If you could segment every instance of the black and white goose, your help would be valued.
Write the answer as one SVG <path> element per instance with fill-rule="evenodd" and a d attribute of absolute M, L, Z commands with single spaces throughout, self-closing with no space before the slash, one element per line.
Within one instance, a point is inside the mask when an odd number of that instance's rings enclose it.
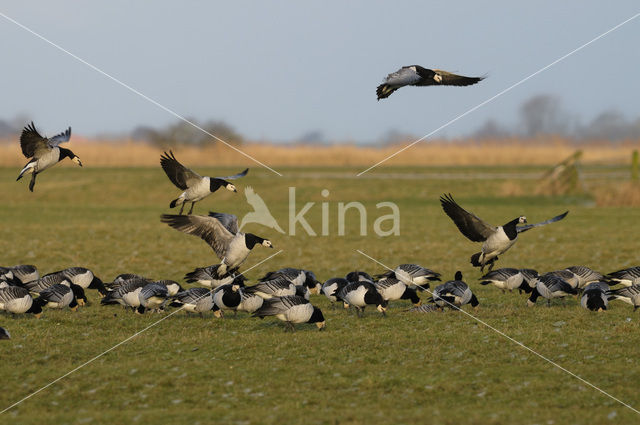
<path fill-rule="evenodd" d="M 226 310 L 236 311 L 242 300 L 240 290 L 244 285 L 244 280 L 237 278 L 231 283 L 217 287 L 213 294 L 213 299 L 215 306 L 213 309 L 216 313 L 217 318 L 222 316 Z"/>
<path fill-rule="evenodd" d="M 205 288 L 195 287 L 197 288 L 190 288 L 185 291 L 179 292 L 172 297 L 174 303 L 184 309 L 188 313 L 198 313 L 201 315 L 205 312 L 212 310 L 214 303 L 211 291 Z"/>
<path fill-rule="evenodd" d="M 171 151 L 167 154 L 165 151 L 161 158 L 160 162 L 163 169 L 170 180 L 175 186 L 184 191 L 178 198 L 171 201 L 170 208 L 182 205 L 179 213 L 181 216 L 186 202 L 192 202 L 188 215 L 192 213 L 195 203 L 203 199 L 223 186 L 228 190 L 233 192 L 237 192 L 236 187 L 226 180 L 236 179 L 247 175 L 249 169 L 246 169 L 240 173 L 231 176 L 221 177 L 203 177 L 192 170 L 179 163 Z"/>
<path fill-rule="evenodd" d="M 586 309 L 593 311 L 598 311 L 598 312 L 607 310 L 610 287 L 606 282 L 596 281 L 597 282 L 592 282 L 585 286 L 583 294 L 581 298 L 581 306 Z"/>
<path fill-rule="evenodd" d="M 530 269 L 524 268 L 526 269 L 520 269 L 520 273 L 522 274 L 523 278 L 523 284 L 521 288 L 524 292 L 528 293 L 532 292 L 535 288 L 537 284 L 537 278 L 539 277 L 539 273 L 534 269 Z"/>
<path fill-rule="evenodd" d="M 550 306 L 551 299 L 558 298 L 562 298 L 569 295 L 577 295 L 577 289 L 556 274 L 552 272 L 539 276 L 537 279 L 535 288 L 527 301 L 527 306 L 533 306 L 540 295 L 547 300 L 547 305 Z"/>
<path fill-rule="evenodd" d="M 431 86 L 435 85 L 446 86 L 467 86 L 475 84 L 484 79 L 486 77 L 470 77 L 454 74 L 446 71 L 435 69 L 427 69 L 418 65 L 412 65 L 410 66 L 404 66 L 395 72 L 388 74 L 383 83 L 377 87 L 376 91 L 378 100 L 389 97 L 393 92 L 402 87 L 407 86 Z"/>
<path fill-rule="evenodd" d="M 154 282 L 158 284 L 164 285 L 167 289 L 169 296 L 172 296 L 184 290 L 181 285 L 177 282 L 172 280 L 165 279 L 163 280 L 159 280 Z"/>
<path fill-rule="evenodd" d="M 245 291 L 246 287 L 242 287 L 239 291 L 241 295 L 241 301 L 236 310 L 245 312 L 252 313 L 258 310 L 262 306 L 264 302 L 264 298 L 258 295 L 253 293 L 249 293 Z"/>
<path fill-rule="evenodd" d="M 524 283 L 524 277 L 520 270 L 513 268 L 503 268 L 495 270 L 489 272 L 480 278 L 480 284 L 485 285 L 492 284 L 503 291 L 511 291 L 514 289 L 521 289 L 522 285 L 528 286 L 528 284 Z"/>
<path fill-rule="evenodd" d="M 284 277 L 296 285 L 305 285 L 312 294 L 319 294 L 322 283 L 318 281 L 315 275 L 312 271 L 293 268 L 284 268 L 276 271 L 269 272 L 259 280 L 262 281 L 266 281 L 271 280 L 277 277 Z"/>
<path fill-rule="evenodd" d="M 593 282 L 602 282 L 604 278 L 604 275 L 588 267 L 584 266 L 571 266 L 566 269 L 574 274 L 578 282 L 578 288 L 580 289 L 584 288 L 588 285 Z"/>
<path fill-rule="evenodd" d="M 398 279 L 394 276 L 385 277 L 375 282 L 374 285 L 384 300 L 388 302 L 403 299 L 408 299 L 416 306 L 421 305 L 421 300 L 415 290 L 407 285 L 404 281 Z"/>
<path fill-rule="evenodd" d="M 273 248 L 272 243 L 268 240 L 251 233 L 245 233 L 238 231 L 237 217 L 234 215 L 211 212 L 209 216 L 191 215 L 168 215 L 164 213 L 161 217 L 161 221 L 182 232 L 199 237 L 209 244 L 221 261 L 217 274 L 223 274 L 235 271 L 246 259 L 253 248 L 257 245 Z"/>
<path fill-rule="evenodd" d="M 124 273 L 119 275 L 111 282 L 105 283 L 105 287 L 110 291 L 112 291 L 127 283 L 131 281 L 140 280 L 147 281 L 145 282 L 150 283 L 154 281 L 153 279 L 145 277 L 144 276 L 132 273 Z"/>
<path fill-rule="evenodd" d="M 13 283 L 14 278 L 14 274 L 10 267 L 1 267 L 0 265 L 0 280 Z"/>
<path fill-rule="evenodd" d="M 287 324 L 286 330 L 295 331 L 294 323 L 314 323 L 322 331 L 325 327 L 325 319 L 320 309 L 310 304 L 308 300 L 298 296 L 286 296 L 284 297 L 276 297 L 264 300 L 262 306 L 252 314 L 253 316 L 263 318 L 267 316 L 274 316 Z"/>
<path fill-rule="evenodd" d="M 640 307 L 640 285 L 633 285 L 611 290 L 609 296 L 609 300 L 620 300 L 629 304 L 634 307 L 634 311 Z"/>
<path fill-rule="evenodd" d="M 37 269 L 34 265 L 18 265 L 8 268 L 13 272 L 14 279 L 18 279 L 22 284 L 39 279 L 40 277 L 39 273 Z"/>
<path fill-rule="evenodd" d="M 351 283 L 364 281 L 373 283 L 375 279 L 369 274 L 365 272 L 356 270 L 356 271 L 349 272 L 345 277 L 345 279 Z"/>
<path fill-rule="evenodd" d="M 388 303 L 383 298 L 374 285 L 374 284 L 368 281 L 351 282 L 341 290 L 337 295 L 337 297 L 347 304 L 356 308 L 356 313 L 360 318 L 367 305 L 374 305 L 378 311 L 385 317 Z"/>
<path fill-rule="evenodd" d="M 82 288 L 76 285 L 69 286 L 62 284 L 55 284 L 45 289 L 44 289 L 34 301 L 39 307 L 46 307 L 54 309 L 62 309 L 68 306 L 72 311 L 76 311 L 79 305 L 78 300 L 83 300 L 86 304 L 86 297 Z"/>
<path fill-rule="evenodd" d="M 435 287 L 432 293 L 432 300 L 438 307 L 443 308 L 448 307 L 459 308 L 466 304 L 470 303 L 475 308 L 479 307 L 479 302 L 476 296 L 472 292 L 468 285 L 462 280 L 463 276 L 461 272 L 457 271 L 454 276 L 454 280 L 448 281 L 441 285 Z"/>
<path fill-rule="evenodd" d="M 401 264 L 392 271 L 390 270 L 377 276 L 379 278 L 390 277 L 394 276 L 408 285 L 420 286 L 424 289 L 429 289 L 429 281 L 440 281 L 440 274 L 429 269 L 416 264 Z"/>
<path fill-rule="evenodd" d="M 69 158 L 78 165 L 82 166 L 80 159 L 71 150 L 64 148 L 59 148 L 59 144 L 69 141 L 71 134 L 71 126 L 64 132 L 57 135 L 49 139 L 40 135 L 31 121 L 31 124 L 23 129 L 20 139 L 21 147 L 23 155 L 30 160 L 21 171 L 17 179 L 20 180 L 25 174 L 31 174 L 32 176 L 29 186 L 29 190 L 33 192 L 37 175 L 65 158 Z"/>
<path fill-rule="evenodd" d="M 61 284 L 70 287 L 71 285 L 70 280 L 60 273 L 52 273 L 43 276 L 38 279 L 24 284 L 24 287 L 34 294 L 38 294 L 50 287 L 56 284 Z"/>
<path fill-rule="evenodd" d="M 84 289 L 93 289 L 98 291 L 102 296 L 106 295 L 106 289 L 101 279 L 96 276 L 91 270 L 83 267 L 71 267 L 60 271 L 60 273 L 69 280 L 72 284 L 76 284 Z"/>
<path fill-rule="evenodd" d="M 283 276 L 279 276 L 271 280 L 260 282 L 255 285 L 245 287 L 244 291 L 249 294 L 256 294 L 266 299 L 274 297 L 291 296 L 295 295 L 297 290 L 296 285 Z"/>
<path fill-rule="evenodd" d="M 197 268 L 193 271 L 186 274 L 184 278 L 188 283 L 196 283 L 214 289 L 225 284 L 231 283 L 234 279 L 234 275 L 227 273 L 221 276 L 218 272 L 219 264 L 215 264 L 207 267 Z"/>
<path fill-rule="evenodd" d="M 0 327 L 0 340 L 6 340 L 11 339 L 10 333 L 4 328 L 2 327 Z"/>
<path fill-rule="evenodd" d="M 482 272 L 486 264 L 490 264 L 490 271 L 500 255 L 507 251 L 517 240 L 518 234 L 522 233 L 533 228 L 556 222 L 564 218 L 568 213 L 568 211 L 550 219 L 536 224 L 528 224 L 521 226 L 517 225 L 527 223 L 526 217 L 522 216 L 514 219 L 502 226 L 494 227 L 484 221 L 475 215 L 467 211 L 457 204 L 450 194 L 440 196 L 440 201 L 444 211 L 453 221 L 463 235 L 473 242 L 483 242 L 482 251 L 471 256 L 471 264 L 476 267 L 480 267 Z"/>
<path fill-rule="evenodd" d="M 343 288 L 349 284 L 349 280 L 339 277 L 329 279 L 322 285 L 321 292 L 324 295 L 332 302 L 332 304 L 342 300 L 338 299 L 338 295 Z"/>
<path fill-rule="evenodd" d="M 101 305 L 118 304 L 122 305 L 125 307 L 130 307 L 133 309 L 137 309 L 140 305 L 139 294 L 143 287 L 150 283 L 152 283 L 145 279 L 133 278 L 120 282 L 116 288 L 108 292 L 107 294 L 101 301 Z"/>
<path fill-rule="evenodd" d="M 148 310 L 152 312 L 158 312 L 163 309 L 164 306 L 167 302 L 170 295 L 167 286 L 159 282 L 152 282 L 141 288 L 138 294 L 138 304 L 136 311 L 137 313 L 142 314 Z"/>
<path fill-rule="evenodd" d="M 640 285 L 640 266 L 631 267 L 607 274 L 605 278 L 613 284 L 620 284 L 625 286 Z"/>
<path fill-rule="evenodd" d="M 40 305 L 34 303 L 34 301 L 28 290 L 22 287 L 16 286 L 12 286 L 4 288 L 0 288 L 0 310 L 6 311 L 13 314 L 20 314 L 29 313 L 34 314 L 38 319 L 43 311 Z"/>

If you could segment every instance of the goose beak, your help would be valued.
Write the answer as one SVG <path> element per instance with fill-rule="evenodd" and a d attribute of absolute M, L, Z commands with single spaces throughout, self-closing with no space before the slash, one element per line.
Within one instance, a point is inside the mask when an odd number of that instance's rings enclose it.
<path fill-rule="evenodd" d="M 316 325 L 318 327 L 319 331 L 324 331 L 326 326 L 326 324 L 323 320 L 323 322 L 317 322 Z"/>
<path fill-rule="evenodd" d="M 38 319 L 40 319 L 40 318 L 42 315 L 42 313 L 38 313 L 33 315 Z"/>
<path fill-rule="evenodd" d="M 77 302 L 79 306 L 85 306 L 85 301 L 82 299 L 78 299 Z"/>
<path fill-rule="evenodd" d="M 217 310 L 214 312 L 214 316 L 217 318 L 222 318 L 222 314 L 221 310 Z"/>
<path fill-rule="evenodd" d="M 73 306 L 75 307 L 70 307 L 71 310 L 75 312 L 78 310 L 78 306 Z"/>

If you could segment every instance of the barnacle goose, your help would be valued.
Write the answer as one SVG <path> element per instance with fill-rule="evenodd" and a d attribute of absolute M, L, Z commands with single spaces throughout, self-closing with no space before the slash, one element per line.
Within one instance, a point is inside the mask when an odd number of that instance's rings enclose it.
<path fill-rule="evenodd" d="M 38 319 L 43 311 L 40 305 L 35 303 L 32 297 L 27 289 L 19 286 L 10 286 L 5 288 L 0 288 L 0 310 L 3 310 L 13 314 L 20 314 L 29 313 L 34 314 Z"/>
<path fill-rule="evenodd" d="M 11 281 L 14 279 L 14 275 L 11 269 L 7 267 L 0 267 L 0 279 Z"/>
<path fill-rule="evenodd" d="M 454 276 L 454 280 L 448 281 L 434 288 L 432 295 L 432 300 L 439 308 L 451 307 L 459 309 L 462 306 L 469 303 L 476 309 L 480 303 L 469 287 L 463 280 L 463 276 L 461 272 L 457 271 Z"/>
<path fill-rule="evenodd" d="M 303 285 L 296 285 L 296 291 L 294 295 L 303 297 L 304 298 L 310 301 L 310 297 L 311 293 L 308 287 L 302 284 Z"/>
<path fill-rule="evenodd" d="M 607 310 L 608 302 L 608 298 L 610 289 L 609 284 L 599 281 L 589 283 L 585 288 L 581 300 L 581 306 L 586 309 L 593 311 L 603 311 Z"/>
<path fill-rule="evenodd" d="M 0 327 L 0 340 L 6 340 L 11 339 L 10 333 L 4 328 L 2 327 Z"/>
<path fill-rule="evenodd" d="M 385 301 L 393 301 L 401 299 L 409 299 L 416 306 L 421 304 L 421 301 L 415 290 L 409 287 L 405 282 L 398 279 L 394 276 L 385 277 L 374 283 L 376 289 Z"/>
<path fill-rule="evenodd" d="M 96 289 L 103 297 L 106 293 L 106 289 L 101 279 L 96 276 L 91 270 L 83 267 L 71 267 L 60 271 L 60 273 L 72 283 L 77 285 L 85 289 Z"/>
<path fill-rule="evenodd" d="M 178 282 L 171 280 L 163 279 L 165 280 L 161 280 L 155 281 L 155 283 L 163 285 L 167 288 L 168 294 L 170 296 L 172 296 L 184 290 L 180 284 Z"/>
<path fill-rule="evenodd" d="M 603 281 L 604 277 L 602 274 L 588 267 L 584 266 L 571 266 L 566 269 L 574 274 L 578 282 L 578 288 L 580 289 L 584 288 L 589 284 L 593 282 L 599 282 Z"/>
<path fill-rule="evenodd" d="M 264 298 L 263 298 L 256 294 L 245 292 L 246 287 L 241 287 L 239 291 L 241 295 L 241 300 L 236 310 L 245 312 L 252 313 L 259 309 L 264 303 Z"/>
<path fill-rule="evenodd" d="M 234 282 L 220 286 L 213 292 L 213 299 L 215 306 L 213 309 L 218 317 L 222 317 L 224 311 L 229 310 L 236 311 L 242 300 L 240 289 L 243 285 L 243 280 L 234 280 Z"/>
<path fill-rule="evenodd" d="M 186 202 L 191 202 L 191 207 L 188 214 L 192 214 L 195 203 L 203 199 L 223 186 L 228 190 L 233 192 L 237 192 L 236 187 L 226 180 L 236 179 L 244 176 L 248 173 L 248 169 L 232 176 L 220 177 L 203 177 L 178 162 L 173 153 L 170 150 L 168 155 L 165 151 L 161 158 L 160 162 L 163 169 L 170 180 L 175 186 L 184 191 L 178 198 L 171 201 L 170 208 L 182 205 L 179 214 L 181 216 Z"/>
<path fill-rule="evenodd" d="M 140 306 L 140 301 L 138 295 L 143 287 L 150 283 L 149 281 L 145 279 L 134 278 L 123 281 L 114 289 L 108 292 L 106 296 L 101 301 L 101 305 L 118 304 L 135 309 Z"/>
<path fill-rule="evenodd" d="M 277 277 L 284 277 L 296 285 L 303 285 L 307 287 L 312 294 L 319 294 L 321 287 L 321 282 L 318 281 L 315 275 L 312 271 L 292 268 L 284 268 L 276 271 L 269 272 L 259 279 L 261 281 L 266 281 L 271 280 Z"/>
<path fill-rule="evenodd" d="M 222 275 L 218 273 L 219 264 L 215 264 L 207 267 L 197 268 L 193 271 L 186 274 L 184 278 L 188 283 L 196 283 L 214 289 L 225 284 L 231 283 L 234 279 L 234 275 L 226 273 Z"/>
<path fill-rule="evenodd" d="M 433 69 L 427 69 L 418 65 L 412 65 L 410 66 L 404 66 L 395 72 L 388 74 L 383 83 L 377 87 L 376 92 L 378 100 L 389 97 L 393 92 L 402 87 L 407 86 L 430 86 L 434 85 L 461 86 L 466 86 L 475 84 L 484 79 L 486 77 L 470 77 L 454 74 L 443 70 Z"/>
<path fill-rule="evenodd" d="M 640 285 L 632 285 L 610 291 L 609 300 L 620 300 L 632 305 L 634 308 L 634 312 L 640 305 Z"/>
<path fill-rule="evenodd" d="M 214 303 L 211 291 L 205 288 L 195 287 L 197 288 L 190 288 L 185 291 L 179 292 L 172 297 L 173 303 L 180 305 L 187 313 L 199 313 L 201 316 L 204 312 L 212 310 Z"/>
<path fill-rule="evenodd" d="M 77 285 L 68 286 L 63 284 L 55 284 L 40 292 L 40 296 L 33 301 L 40 307 L 46 307 L 56 309 L 62 309 L 68 306 L 72 311 L 76 311 L 79 305 L 78 300 L 86 300 L 83 289 Z"/>
<path fill-rule="evenodd" d="M 64 132 L 57 135 L 49 139 L 40 135 L 31 121 L 31 124 L 23 129 L 20 139 L 21 150 L 24 156 L 30 160 L 21 171 L 16 180 L 20 180 L 25 174 L 31 174 L 32 176 L 29 186 L 29 190 L 33 192 L 37 175 L 65 158 L 69 158 L 78 165 L 82 167 L 81 159 L 70 150 L 58 147 L 59 144 L 69 141 L 71 134 L 71 126 Z"/>
<path fill-rule="evenodd" d="M 522 216 L 514 219 L 502 226 L 494 227 L 484 221 L 475 215 L 467 211 L 457 204 L 450 193 L 440 196 L 440 201 L 444 211 L 453 221 L 463 235 L 473 242 L 483 242 L 482 251 L 471 256 L 471 264 L 476 267 L 480 267 L 482 272 L 488 263 L 491 271 L 498 256 L 507 251 L 517 240 L 518 234 L 534 228 L 561 220 L 567 215 L 568 211 L 555 217 L 539 223 L 520 226 L 517 225 L 527 223 L 526 217 Z"/>
<path fill-rule="evenodd" d="M 367 305 L 375 305 L 377 310 L 385 316 L 388 303 L 377 290 L 373 283 L 366 281 L 351 282 L 341 290 L 336 296 L 345 303 L 355 307 L 359 318 L 362 314 Z"/>
<path fill-rule="evenodd" d="M 298 296 L 286 296 L 284 297 L 276 297 L 264 300 L 262 306 L 252 314 L 253 316 L 263 318 L 267 316 L 274 316 L 280 320 L 286 322 L 287 326 L 285 330 L 295 331 L 294 323 L 315 323 L 319 330 L 325 329 L 325 319 L 320 309 L 310 304 L 308 300 Z"/>
<path fill-rule="evenodd" d="M 256 294 L 266 299 L 276 296 L 280 297 L 283 296 L 295 295 L 297 290 L 296 285 L 288 280 L 287 278 L 281 276 L 272 280 L 260 282 L 252 286 L 245 287 L 244 291 L 249 294 Z"/>
<path fill-rule="evenodd" d="M 416 264 L 401 264 L 394 269 L 375 276 L 379 279 L 387 277 L 394 277 L 399 280 L 410 286 L 414 285 L 422 287 L 424 289 L 429 289 L 429 281 L 440 281 L 440 274 L 429 269 Z"/>
<path fill-rule="evenodd" d="M 137 274 L 129 273 L 124 273 L 119 275 L 111 282 L 105 283 L 105 287 L 110 291 L 112 291 L 127 283 L 131 281 L 138 280 L 142 280 L 150 283 L 154 281 L 153 279 L 142 276 Z"/>
<path fill-rule="evenodd" d="M 539 296 L 547 299 L 547 305 L 550 306 L 550 300 L 554 298 L 561 298 L 569 295 L 573 295 L 577 294 L 577 289 L 553 272 L 551 272 L 537 277 L 536 286 L 527 301 L 527 306 L 533 306 Z"/>
<path fill-rule="evenodd" d="M 558 270 L 549 272 L 547 274 L 551 275 L 551 274 L 561 279 L 570 284 L 573 288 L 578 289 L 579 280 L 577 276 L 572 272 L 566 269 L 562 270 Z"/>
<path fill-rule="evenodd" d="M 340 277 L 336 277 L 327 280 L 322 286 L 321 291 L 332 303 L 332 304 L 339 301 L 338 296 L 339 292 L 346 286 L 350 283 L 348 280 Z"/>
<path fill-rule="evenodd" d="M 536 287 L 539 274 L 536 270 L 532 269 L 528 269 L 520 269 L 520 273 L 522 274 L 523 278 L 523 284 L 520 289 L 521 289 L 527 293 L 530 293 Z"/>
<path fill-rule="evenodd" d="M 31 292 L 36 294 L 40 293 L 44 290 L 56 284 L 61 284 L 70 287 L 71 283 L 66 277 L 59 273 L 54 273 L 52 274 L 48 274 L 36 280 L 29 282 L 25 283 L 24 286 L 26 288 Z"/>
<path fill-rule="evenodd" d="M 139 290 L 138 297 L 139 305 L 137 306 L 136 313 L 142 314 L 147 310 L 158 312 L 163 308 L 170 295 L 167 286 L 158 282 L 153 282 L 147 284 Z"/>
<path fill-rule="evenodd" d="M 373 283 L 374 282 L 374 278 L 372 276 L 365 272 L 356 270 L 356 271 L 349 272 L 345 277 L 345 279 L 351 283 L 356 282 L 365 281 Z"/>
<path fill-rule="evenodd" d="M 514 289 L 518 289 L 523 285 L 524 277 L 520 270 L 513 268 L 503 268 L 495 270 L 489 272 L 480 278 L 480 284 L 485 285 L 492 284 L 503 291 L 507 290 L 511 291 Z M 528 285 L 525 282 L 524 285 Z"/>
<path fill-rule="evenodd" d="M 219 274 L 224 274 L 228 271 L 234 271 L 244 262 L 253 248 L 258 244 L 266 247 L 274 248 L 270 241 L 250 233 L 243 233 L 238 230 L 237 216 L 233 215 L 211 212 L 209 216 L 189 215 L 188 216 L 162 214 L 161 221 L 182 232 L 199 237 L 209 244 L 221 261 L 218 271 Z"/>
<path fill-rule="evenodd" d="M 39 273 L 36 267 L 32 265 L 17 265 L 9 268 L 13 272 L 14 279 L 18 279 L 22 284 L 35 280 L 39 279 L 40 277 Z"/>
<path fill-rule="evenodd" d="M 610 273 L 606 275 L 606 279 L 612 282 L 612 284 L 621 284 L 625 286 L 640 285 L 640 266 L 636 266 Z"/>

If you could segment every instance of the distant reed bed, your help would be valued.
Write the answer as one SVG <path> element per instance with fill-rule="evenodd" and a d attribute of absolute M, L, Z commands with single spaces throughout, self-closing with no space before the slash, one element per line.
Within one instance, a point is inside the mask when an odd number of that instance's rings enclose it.
<path fill-rule="evenodd" d="M 383 165 L 404 166 L 437 165 L 445 166 L 486 165 L 552 165 L 579 149 L 583 150 L 582 164 L 629 164 L 632 150 L 640 148 L 640 141 L 613 144 L 608 142 L 577 144 L 567 140 L 551 138 L 542 140 L 527 140 L 519 139 L 495 141 L 423 141 L 391 158 Z M 247 143 L 237 148 L 269 166 L 370 166 L 390 156 L 411 142 L 396 145 L 377 147 L 348 144 L 323 146 L 305 145 L 288 145 L 261 143 Z M 108 167 L 115 166 L 157 166 L 162 149 L 146 143 L 127 141 L 100 141 L 83 139 L 76 137 L 68 145 L 87 165 Z M 253 161 L 236 151 L 222 144 L 212 142 L 211 146 L 203 148 L 178 146 L 173 151 L 182 162 L 196 166 L 254 165 Z M 18 167 L 25 164 L 25 159 L 22 155 L 17 140 L 0 140 L 0 166 Z"/>

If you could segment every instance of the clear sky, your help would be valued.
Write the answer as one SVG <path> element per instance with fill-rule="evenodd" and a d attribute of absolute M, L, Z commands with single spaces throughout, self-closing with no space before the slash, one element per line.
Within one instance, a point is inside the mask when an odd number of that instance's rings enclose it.
<path fill-rule="evenodd" d="M 1 0 L 0 12 L 24 25 L 178 113 L 201 120 L 224 120 L 249 139 L 288 141 L 312 130 L 321 130 L 329 139 L 373 141 L 391 129 L 422 136 L 639 12 L 639 1 L 423 1 L 131 1 L 113 0 L 96 2 L 36 0 L 24 2 Z M 0 16 L 2 63 L 0 118 L 11 119 L 21 113 L 31 117 L 49 135 L 71 125 L 76 134 L 90 135 L 130 131 L 138 125 L 163 126 L 176 121 L 173 116 L 108 79 Z M 633 118 L 639 116 L 640 17 L 445 129 L 440 135 L 454 137 L 474 130 L 490 117 L 508 125 L 516 122 L 518 105 L 532 96 L 543 93 L 559 95 L 565 108 L 587 121 L 604 110 L 614 108 Z M 400 90 L 384 101 L 376 101 L 375 88 L 389 72 L 411 64 L 489 77 L 475 87 L 408 87 Z"/>

